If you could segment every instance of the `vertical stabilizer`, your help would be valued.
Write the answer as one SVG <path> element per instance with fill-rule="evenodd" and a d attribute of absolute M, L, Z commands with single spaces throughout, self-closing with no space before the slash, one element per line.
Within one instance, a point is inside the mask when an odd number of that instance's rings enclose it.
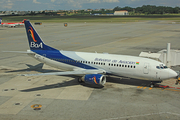
<path fill-rule="evenodd" d="M 36 31 L 33 27 L 31 23 L 29 21 L 25 20 L 24 21 L 24 22 L 26 30 L 28 40 L 30 49 L 33 50 L 57 50 L 53 48 L 49 46 L 48 46 L 45 44 L 44 43 Z"/>

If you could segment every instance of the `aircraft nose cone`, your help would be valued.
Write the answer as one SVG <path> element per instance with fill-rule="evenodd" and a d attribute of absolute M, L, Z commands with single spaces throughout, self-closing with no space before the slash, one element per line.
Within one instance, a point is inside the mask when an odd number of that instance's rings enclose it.
<path fill-rule="evenodd" d="M 169 77 L 172 78 L 174 78 L 178 76 L 178 74 L 173 70 L 172 69 L 169 73 Z"/>

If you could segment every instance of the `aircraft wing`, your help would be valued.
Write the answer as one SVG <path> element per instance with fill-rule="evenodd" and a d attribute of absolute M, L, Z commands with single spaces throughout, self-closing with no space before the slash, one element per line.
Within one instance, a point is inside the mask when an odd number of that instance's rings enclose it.
<path fill-rule="evenodd" d="M 35 76 L 50 75 L 77 75 L 81 76 L 87 74 L 104 74 L 107 72 L 105 70 L 101 70 L 97 69 L 97 70 L 92 69 L 89 69 L 85 70 L 78 70 L 72 71 L 58 72 L 43 73 L 31 74 L 22 74 L 19 76 Z"/>

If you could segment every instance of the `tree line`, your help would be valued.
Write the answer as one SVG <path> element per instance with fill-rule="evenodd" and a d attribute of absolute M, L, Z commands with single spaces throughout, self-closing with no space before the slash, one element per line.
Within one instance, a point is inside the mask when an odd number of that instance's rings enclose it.
<path fill-rule="evenodd" d="M 113 9 L 113 13 L 115 11 L 123 10 L 127 10 L 127 11 L 132 13 L 133 14 L 137 13 L 142 14 L 147 14 L 145 15 L 152 14 L 176 14 L 180 13 L 180 7 L 176 7 L 172 8 L 174 7 L 162 6 L 148 5 L 144 5 L 141 7 L 134 8 L 130 7 L 127 6 L 122 8 L 118 6 Z"/>

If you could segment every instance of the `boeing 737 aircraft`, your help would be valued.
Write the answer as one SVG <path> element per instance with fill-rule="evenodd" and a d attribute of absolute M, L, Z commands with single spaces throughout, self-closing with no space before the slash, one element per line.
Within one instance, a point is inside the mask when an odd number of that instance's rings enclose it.
<path fill-rule="evenodd" d="M 2 23 L 2 18 L 0 18 L 0 25 L 2 25 L 4 27 L 11 27 L 24 26 L 24 19 L 22 22 L 8 23 Z"/>
<path fill-rule="evenodd" d="M 79 77 L 78 81 L 88 83 L 101 85 L 103 86 L 106 82 L 106 77 L 107 75 L 111 75 L 120 76 L 145 80 L 148 80 L 152 82 L 154 81 L 160 81 L 176 77 L 177 73 L 171 69 L 166 67 L 163 63 L 151 59 L 139 57 L 124 55 L 107 54 L 95 53 L 80 52 L 68 51 L 64 51 L 58 50 L 49 46 L 45 44 L 37 33 L 36 31 L 28 20 L 24 20 L 28 40 L 30 49 L 23 53 L 26 53 L 37 60 L 50 66 L 57 68 L 63 69 L 66 71 L 64 72 L 52 72 L 48 73 L 28 74 L 24 74 L 24 76 L 28 76 L 51 75 L 75 75 Z M 150 87 L 153 87 L 154 83 L 152 83 Z"/>

